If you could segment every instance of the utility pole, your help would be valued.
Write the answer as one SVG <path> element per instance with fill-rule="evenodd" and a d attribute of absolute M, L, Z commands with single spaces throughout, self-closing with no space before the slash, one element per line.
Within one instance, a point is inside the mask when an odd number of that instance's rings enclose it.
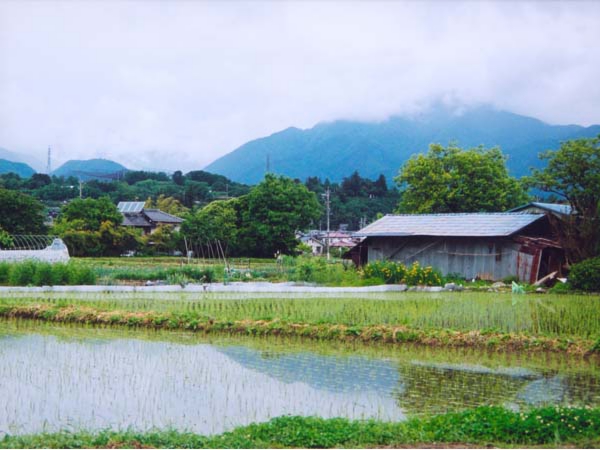
<path fill-rule="evenodd" d="M 48 149 L 47 158 L 47 173 L 50 177 L 51 173 L 51 148 L 49 145 Z"/>
<path fill-rule="evenodd" d="M 79 198 L 81 199 L 83 198 L 82 193 L 83 186 L 83 182 L 80 177 L 79 182 Z"/>
<path fill-rule="evenodd" d="M 328 187 L 325 194 L 326 205 L 327 223 L 326 247 L 327 253 L 327 258 L 328 262 L 330 259 L 330 188 Z"/>

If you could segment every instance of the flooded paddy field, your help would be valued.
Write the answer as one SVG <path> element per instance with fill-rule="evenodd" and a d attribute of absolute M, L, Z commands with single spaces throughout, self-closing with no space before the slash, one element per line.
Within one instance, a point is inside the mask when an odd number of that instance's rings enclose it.
<path fill-rule="evenodd" d="M 368 345 L 275 338 L 204 337 L 190 333 L 86 327 L 15 321 L 0 321 L 0 435 L 37 433 L 43 431 L 121 429 L 143 430 L 172 428 L 203 434 L 214 434 L 253 422 L 262 422 L 278 416 L 293 415 L 400 421 L 410 416 L 445 412 L 492 404 L 518 410 L 540 405 L 600 406 L 600 363 L 596 357 L 586 358 L 568 355 L 485 352 L 465 349 L 445 350 L 424 347 Z"/>

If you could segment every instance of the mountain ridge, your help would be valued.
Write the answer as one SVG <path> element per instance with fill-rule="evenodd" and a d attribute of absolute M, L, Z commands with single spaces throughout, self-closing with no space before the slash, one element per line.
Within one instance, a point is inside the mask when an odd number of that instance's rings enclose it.
<path fill-rule="evenodd" d="M 302 130 L 295 127 L 290 127 L 267 136 L 252 140 L 207 165 L 203 170 L 224 175 L 235 181 L 251 184 L 259 182 L 264 176 L 268 154 L 272 172 L 303 180 L 310 176 L 339 181 L 356 170 L 363 176 L 374 179 L 382 172 L 389 181 L 395 176 L 403 163 L 413 154 L 427 152 L 430 143 L 448 144 L 454 142 L 461 147 L 468 148 L 479 146 L 492 147 L 499 146 L 508 159 L 508 167 L 513 175 L 520 176 L 527 174 L 530 167 L 539 167 L 543 164 L 538 158 L 538 153 L 550 149 L 557 149 L 561 141 L 582 137 L 592 137 L 600 134 L 600 125 L 585 127 L 577 125 L 550 125 L 536 118 L 499 110 L 486 106 L 468 109 L 459 114 L 447 108 L 435 108 L 429 112 L 408 116 L 392 116 L 382 122 L 365 122 L 346 120 L 318 123 L 314 127 Z"/>
<path fill-rule="evenodd" d="M 52 172 L 52 175 L 67 177 L 72 176 L 80 178 L 83 180 L 98 178 L 98 179 L 109 178 L 113 175 L 128 171 L 126 167 L 121 164 L 111 160 L 102 158 L 93 158 L 95 159 L 79 160 L 69 160 Z"/>
<path fill-rule="evenodd" d="M 23 178 L 28 178 L 37 172 L 31 167 L 27 163 L 11 161 L 0 157 L 0 174 L 15 173 Z"/>

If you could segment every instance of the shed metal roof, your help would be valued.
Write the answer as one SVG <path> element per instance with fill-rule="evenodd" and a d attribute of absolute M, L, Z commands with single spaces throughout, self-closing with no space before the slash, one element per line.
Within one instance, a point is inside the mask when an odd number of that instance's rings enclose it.
<path fill-rule="evenodd" d="M 144 208 L 145 202 L 119 202 L 117 207 L 120 212 L 123 213 L 137 213 L 141 212 Z"/>
<path fill-rule="evenodd" d="M 535 208 L 552 212 L 562 215 L 570 215 L 572 211 L 571 205 L 553 203 L 533 202 L 529 203 L 510 210 L 507 212 L 517 212 L 525 210 L 529 208 Z"/>
<path fill-rule="evenodd" d="M 404 215 L 387 215 L 357 232 L 355 236 L 373 237 L 378 236 L 422 236 L 467 237 L 488 237 L 509 236 L 540 219 L 545 216 L 541 214 L 510 213 L 461 213 L 457 214 L 426 214 Z"/>

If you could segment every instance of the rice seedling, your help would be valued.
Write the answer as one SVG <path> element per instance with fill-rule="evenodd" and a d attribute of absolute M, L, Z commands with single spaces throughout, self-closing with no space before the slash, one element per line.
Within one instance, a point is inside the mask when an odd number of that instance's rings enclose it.
<path fill-rule="evenodd" d="M 544 336 L 565 339 L 574 338 L 597 339 L 600 335 L 600 297 L 585 295 L 539 295 L 515 296 L 504 294 L 467 292 L 441 293 L 336 293 L 332 294 L 211 292 L 193 293 L 109 292 L 58 292 L 28 293 L 10 292 L 3 294 L 0 305 L 32 304 L 54 304 L 59 300 L 75 306 L 86 306 L 103 310 L 117 310 L 130 312 L 147 311 L 170 313 L 191 313 L 221 321 L 258 320 L 277 320 L 287 323 L 343 325 L 350 327 L 382 325 L 406 327 L 423 330 L 450 329 L 465 332 L 473 331 L 507 333 L 523 333 L 534 336 Z"/>
<path fill-rule="evenodd" d="M 129 430 L 144 434 L 160 429 L 207 434 L 219 433 L 255 422 L 264 422 L 281 415 L 317 416 L 324 418 L 375 419 L 382 423 L 396 422 L 440 412 L 454 412 L 484 405 L 510 405 L 523 411 L 542 405 L 568 405 L 591 408 L 600 406 L 600 378 L 594 364 L 585 359 L 573 359 L 566 365 L 564 358 L 554 358 L 491 354 L 479 352 L 453 352 L 407 347 L 400 351 L 370 346 L 341 347 L 324 343 L 317 344 L 299 340 L 226 338 L 212 343 L 196 335 L 92 328 L 88 327 L 35 325 L 25 322 L 0 322 L 0 379 L 5 380 L 0 386 L 0 430 L 13 435 L 67 431 Z M 13 437 L 0 442 L 20 442 Z"/>

